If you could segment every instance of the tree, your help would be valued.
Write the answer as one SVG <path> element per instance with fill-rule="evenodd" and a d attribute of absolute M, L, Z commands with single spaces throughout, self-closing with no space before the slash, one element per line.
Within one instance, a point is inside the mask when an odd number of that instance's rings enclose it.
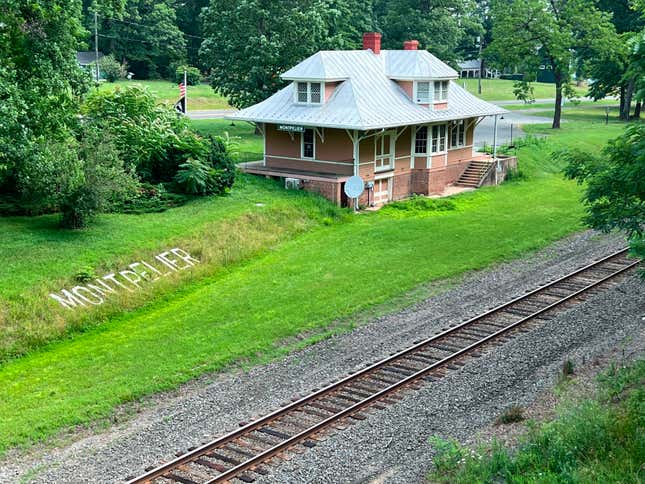
<path fill-rule="evenodd" d="M 113 1 L 85 0 L 85 27 L 93 32 L 94 26 L 94 11 L 99 14 L 99 47 L 105 54 L 111 54 L 122 63 L 126 61 L 137 77 L 146 78 L 164 77 L 170 79 L 174 74 L 174 66 L 185 61 L 186 55 L 186 40 L 179 26 L 173 0 L 119 0 Z"/>
<path fill-rule="evenodd" d="M 583 71 L 592 81 L 588 94 L 595 100 L 601 99 L 609 95 L 620 95 L 620 118 L 628 121 L 630 117 L 632 100 L 637 89 L 638 75 L 634 68 L 638 66 L 637 51 L 634 50 L 634 44 L 638 39 L 645 25 L 645 19 L 630 0 L 599 0 L 598 7 L 602 10 L 611 14 L 611 20 L 618 34 L 614 40 L 599 50 L 590 50 L 583 56 L 586 62 Z M 640 105 L 637 101 L 634 117 L 638 117 L 640 113 Z M 634 67 L 629 67 L 634 63 Z"/>
<path fill-rule="evenodd" d="M 90 78 L 78 66 L 75 55 L 77 45 L 84 32 L 79 20 L 81 15 L 81 0 L 44 0 L 37 2 L 22 0 L 0 3 L 0 142 L 0 195 L 21 196 L 18 186 L 27 187 L 27 180 L 20 178 L 20 174 L 29 172 L 29 165 L 39 162 L 39 149 L 44 148 L 43 139 L 53 143 L 62 142 L 61 151 L 67 146 L 66 142 L 78 128 L 77 107 L 80 99 L 90 86 Z"/>
<path fill-rule="evenodd" d="M 420 41 L 420 47 L 429 50 L 443 60 L 454 63 L 457 59 L 456 51 L 465 35 L 466 29 L 481 28 L 477 26 L 480 21 L 473 13 L 475 9 L 475 2 L 471 0 L 377 0 L 375 6 L 375 14 L 378 25 L 382 29 L 384 38 L 384 48 L 401 49 L 404 41 L 414 39 Z"/>
<path fill-rule="evenodd" d="M 563 93 L 572 96 L 573 92 L 570 85 L 572 77 L 572 67 L 579 51 L 591 47 L 597 52 L 611 44 L 615 30 L 606 13 L 600 12 L 589 0 L 513 0 L 509 3 L 505 0 L 496 0 L 493 4 L 492 12 L 493 24 L 493 41 L 487 50 L 509 64 L 524 65 L 527 81 L 534 80 L 540 64 L 544 63 L 552 68 L 555 81 L 555 109 L 552 128 L 560 128 Z"/>
<path fill-rule="evenodd" d="M 233 106 L 240 108 L 262 101 L 285 85 L 278 75 L 320 49 L 357 48 L 362 41 L 359 32 L 371 29 L 371 11 L 368 4 L 355 0 L 284 0 L 280 2 L 269 0 L 211 0 L 210 5 L 202 11 L 204 41 L 200 51 L 204 64 L 210 69 L 211 83 L 213 88 L 227 97 Z"/>
<path fill-rule="evenodd" d="M 633 249 L 640 257 L 645 257 L 645 124 L 637 123 L 628 126 L 622 135 L 608 143 L 601 156 L 581 151 L 562 151 L 558 155 L 567 162 L 565 173 L 568 178 L 577 180 L 581 184 L 585 184 L 584 200 L 587 208 L 586 223 L 596 229 L 607 232 L 616 229 L 626 232 Z"/>

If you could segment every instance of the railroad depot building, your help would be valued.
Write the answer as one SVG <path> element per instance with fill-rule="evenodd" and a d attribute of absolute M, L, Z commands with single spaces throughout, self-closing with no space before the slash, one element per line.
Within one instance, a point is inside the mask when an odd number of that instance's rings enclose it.
<path fill-rule="evenodd" d="M 427 51 L 418 50 L 418 41 L 405 41 L 403 50 L 381 50 L 381 34 L 367 32 L 363 37 L 364 50 L 317 52 L 280 76 L 290 84 L 264 101 L 230 115 L 228 119 L 255 122 L 264 137 L 264 160 L 242 164 L 242 170 L 250 173 L 285 179 L 286 186 L 317 192 L 342 206 L 350 204 L 344 192 L 344 182 L 353 175 L 360 175 L 367 185 L 359 200 L 362 205 L 376 205 L 418 194 L 435 194 L 456 183 L 476 187 L 497 176 L 493 160 L 485 155 L 473 154 L 474 128 L 483 117 L 500 115 L 507 111 L 473 96 L 455 82 L 459 74 Z"/>

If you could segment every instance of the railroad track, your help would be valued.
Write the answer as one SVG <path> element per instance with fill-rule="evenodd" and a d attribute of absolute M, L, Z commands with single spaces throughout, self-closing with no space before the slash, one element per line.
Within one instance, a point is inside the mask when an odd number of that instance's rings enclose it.
<path fill-rule="evenodd" d="M 343 429 L 353 420 L 363 420 L 372 409 L 381 409 L 397 400 L 402 390 L 418 388 L 424 381 L 432 381 L 478 357 L 487 349 L 508 340 L 515 333 L 529 331 L 532 326 L 552 317 L 555 312 L 579 301 L 591 291 L 635 267 L 639 261 L 627 258 L 627 249 L 623 249 L 473 318 L 445 330 L 346 377 L 263 417 L 242 426 L 238 429 L 192 450 L 129 481 L 131 484 L 148 483 L 217 483 L 238 480 L 251 483 L 260 475 L 268 474 L 267 466 L 274 459 L 286 459 L 285 451 L 298 451 L 314 446 L 323 433 L 332 429 Z"/>

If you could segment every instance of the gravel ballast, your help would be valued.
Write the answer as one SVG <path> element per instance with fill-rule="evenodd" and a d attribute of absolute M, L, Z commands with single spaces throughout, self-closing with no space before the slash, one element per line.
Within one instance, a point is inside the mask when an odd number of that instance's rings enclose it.
<path fill-rule="evenodd" d="M 626 244 L 621 238 L 585 232 L 563 240 L 524 259 L 467 275 L 459 284 L 408 309 L 375 320 L 347 334 L 334 337 L 274 362 L 244 372 L 237 370 L 200 379 L 174 392 L 153 398 L 142 412 L 106 431 L 92 435 L 77 434 L 72 442 L 55 449 L 36 448 L 24 456 L 12 451 L 0 465 L 0 482 L 13 482 L 28 475 L 30 482 L 114 482 L 142 472 L 145 467 L 173 458 L 174 454 L 237 428 L 238 422 L 267 413 L 295 397 L 381 358 L 466 317 L 470 317 L 619 248 Z M 432 464 L 428 436 L 435 434 L 464 441 L 492 422 L 510 404 L 526 405 L 553 382 L 564 359 L 589 361 L 631 337 L 632 344 L 643 340 L 643 314 L 645 303 L 642 283 L 633 275 L 623 281 L 490 352 L 443 379 L 410 393 L 400 402 L 330 437 L 313 449 L 277 466 L 262 482 L 363 482 L 375 479 L 381 482 L 419 482 Z"/>

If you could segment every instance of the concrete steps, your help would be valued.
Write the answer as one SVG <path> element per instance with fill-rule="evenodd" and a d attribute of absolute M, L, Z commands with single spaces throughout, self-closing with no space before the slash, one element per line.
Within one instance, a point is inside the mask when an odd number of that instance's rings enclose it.
<path fill-rule="evenodd" d="M 483 182 L 485 177 L 494 161 L 472 160 L 457 181 L 455 185 L 476 188 L 480 187 Z"/>

